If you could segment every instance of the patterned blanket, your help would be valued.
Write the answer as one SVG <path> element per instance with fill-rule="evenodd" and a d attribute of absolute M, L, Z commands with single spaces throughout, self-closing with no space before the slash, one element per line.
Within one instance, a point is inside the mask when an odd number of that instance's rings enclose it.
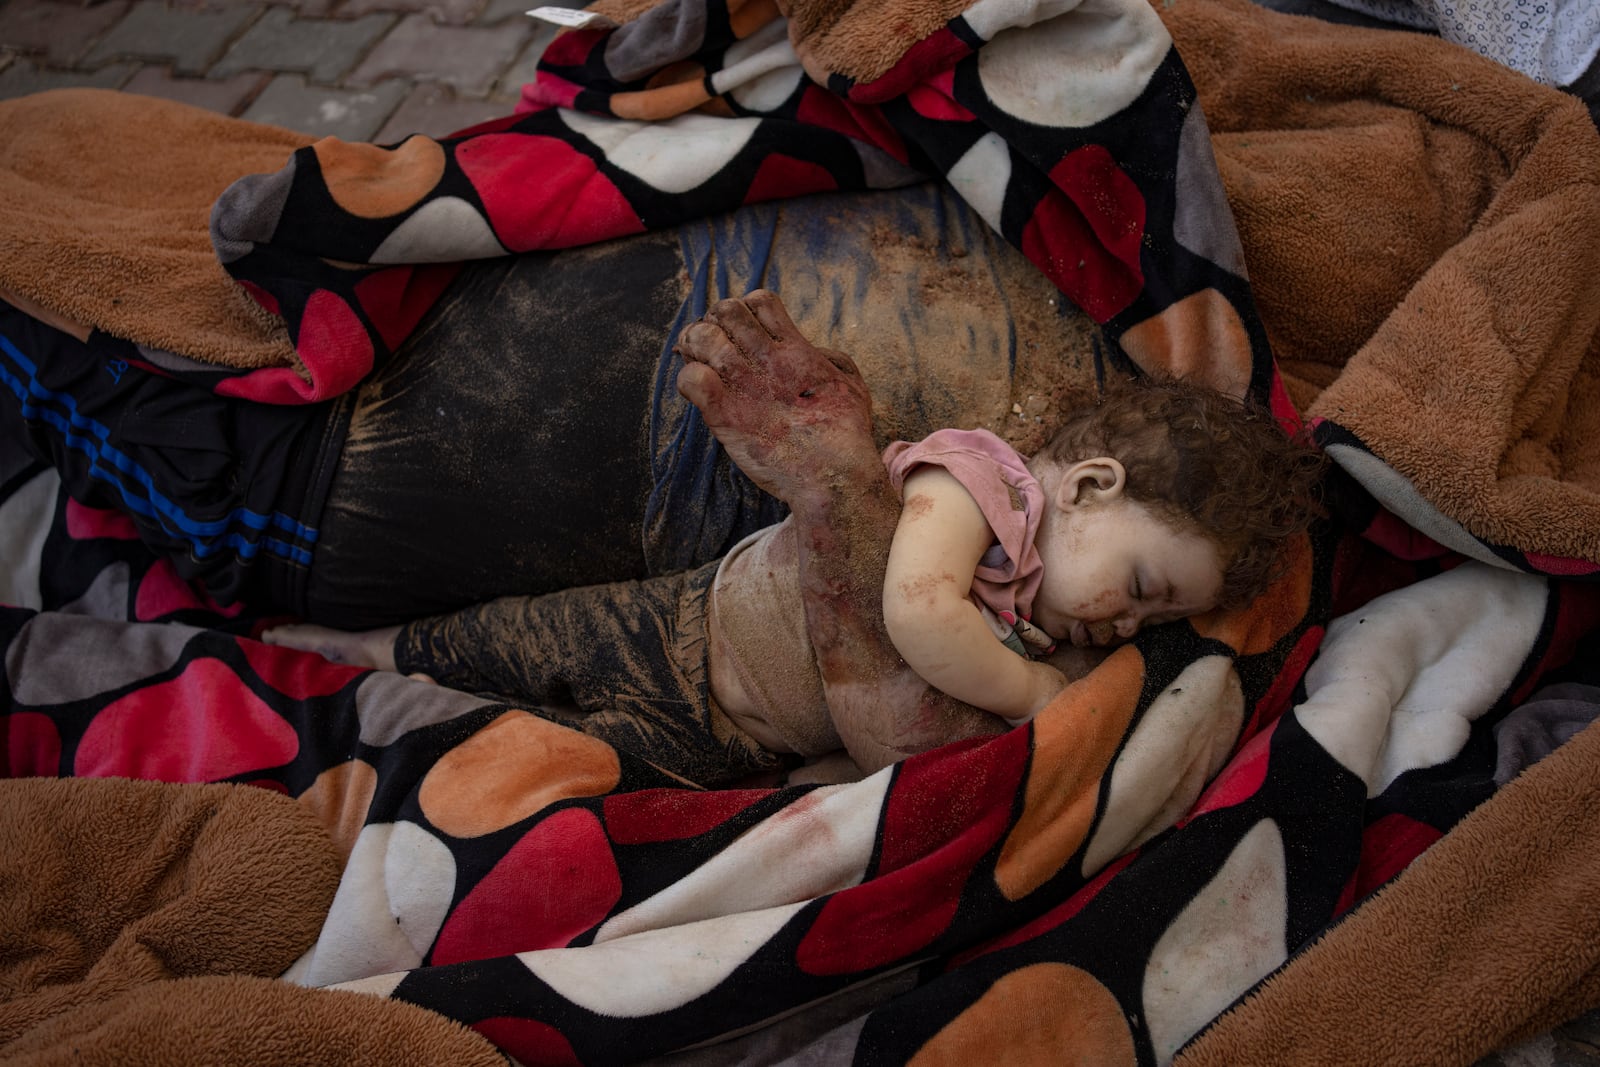
<path fill-rule="evenodd" d="M 345 862 L 320 932 L 286 977 L 377 994 L 463 1022 L 521 1062 L 989 1059 L 1160 1063 L 1495 793 L 1493 727 L 1600 622 L 1596 589 L 1525 572 L 1582 573 L 1600 562 L 1584 539 L 1584 477 L 1540 457 L 1581 456 L 1590 439 L 1551 411 L 1551 394 L 1586 379 L 1596 312 L 1579 314 L 1584 259 L 1576 253 L 1542 275 L 1556 298 L 1487 326 L 1511 350 L 1537 349 L 1499 440 L 1569 512 L 1557 529 L 1499 526 L 1494 492 L 1421 493 L 1422 514 L 1450 514 L 1423 538 L 1374 505 L 1360 515 L 1368 540 L 1319 528 L 1278 585 L 1252 609 L 1161 627 L 1119 651 L 1022 730 L 921 755 L 852 785 L 698 793 L 680 788 L 646 763 L 518 709 L 395 677 L 343 668 L 249 640 L 251 619 L 220 617 L 136 543 L 126 522 L 61 497 L 53 474 L 4 456 L 0 525 L 14 551 L 2 576 L 6 773 L 251 784 L 285 793 L 318 816 Z M 1333 334 L 1381 319 L 1410 285 L 1420 296 L 1374 338 L 1381 358 L 1454 316 L 1479 326 L 1489 311 L 1462 289 L 1486 247 L 1591 199 L 1594 132 L 1553 101 L 1501 123 L 1510 174 L 1481 175 L 1418 230 L 1384 234 L 1399 265 L 1366 273 L 1405 284 L 1386 307 L 1293 302 L 1310 261 L 1262 279 L 1255 256 L 1291 255 L 1228 199 L 1253 182 L 1283 190 L 1306 157 L 1259 149 L 1208 130 L 1197 80 L 1246 128 L 1248 111 L 1216 68 L 1252 41 L 1242 8 L 1217 0 L 1154 10 L 1132 0 L 790 6 L 688 0 L 609 14 L 553 44 L 520 114 L 439 142 L 417 137 L 390 148 L 323 142 L 297 150 L 284 169 L 235 182 L 216 202 L 211 233 L 220 258 L 258 302 L 287 323 L 298 366 L 161 366 L 249 398 L 294 403 L 344 391 L 399 343 L 449 269 L 418 266 L 600 239 L 766 198 L 939 175 L 1103 327 L 1109 363 L 1179 371 L 1268 401 L 1287 422 L 1308 405 L 1348 467 L 1386 504 L 1416 499 L 1429 471 L 1361 461 L 1389 442 L 1415 447 L 1439 422 L 1313 373 L 1316 313 Z M 1570 998 L 1507 1006 L 1488 992 L 1471 1003 L 1480 1023 L 1449 1049 L 1463 1063 Z M 1465 71 L 1457 82 L 1394 87 L 1448 107 L 1504 97 L 1504 71 L 1451 54 L 1432 71 Z M 1487 167 L 1491 154 L 1478 141 L 1447 146 L 1446 157 Z M 1353 205 L 1356 182 L 1326 182 L 1331 206 Z M 1378 66 L 1394 56 L 1364 36 L 1354 50 Z M 1293 356 L 1291 377 L 1275 366 L 1267 335 Z M 1353 51 L 1329 51 L 1323 75 L 1348 68 Z M 1167 27 L 1196 45 L 1180 59 Z M 1550 143 L 1571 133 L 1570 160 Z"/>
<path fill-rule="evenodd" d="M 60 493 L 54 472 L 25 467 L 8 476 L 0 526 L 34 553 L 6 573 L 0 627 L 5 667 L 4 772 L 56 791 L 46 804 L 16 781 L 0 819 L 21 942 L 38 948 L 8 970 L 0 1048 L 62 1050 L 81 1040 L 67 1020 L 104 997 L 105 978 L 67 982 L 39 1009 L 45 975 L 117 974 L 121 956 L 58 931 L 105 928 L 101 903 L 70 923 L 30 855 L 64 846 L 60 822 L 36 814 L 62 801 L 60 775 L 131 791 L 145 782 L 230 782 L 292 796 L 331 839 L 343 867 L 324 913 L 291 916 L 315 939 L 274 929 L 291 982 L 371 993 L 463 1023 L 523 1063 L 900 1061 L 1013 1055 L 1098 1064 L 1167 1062 L 1209 1021 L 1309 944 L 1344 937 L 1340 998 L 1297 1028 L 1327 1038 L 1363 1018 L 1341 1050 L 1358 1063 L 1392 1026 L 1441 1062 L 1468 1062 L 1529 1025 L 1550 1024 L 1593 1003 L 1593 910 L 1558 888 L 1593 874 L 1588 839 L 1554 811 L 1591 812 L 1595 743 L 1547 758 L 1566 783 L 1499 818 L 1561 830 L 1554 843 L 1503 828 L 1465 843 L 1463 868 L 1403 897 L 1374 933 L 1339 919 L 1496 794 L 1494 727 L 1600 620 L 1596 591 L 1469 562 L 1366 601 L 1322 630 L 1328 588 L 1391 585 L 1395 565 L 1355 540 L 1320 537 L 1266 607 L 1144 635 L 1066 693 L 1030 725 L 992 741 L 940 748 L 847 786 L 688 791 L 637 758 L 518 709 L 392 675 L 341 667 L 238 636 L 143 552 L 120 515 L 85 510 Z M 156 945 L 138 903 L 209 951 L 165 954 L 165 967 L 114 979 L 115 1033 L 176 1026 L 165 982 L 240 973 L 212 940 L 236 922 L 237 894 L 197 893 L 198 901 L 136 898 L 124 908 L 133 943 Z M 333 1027 L 370 1062 L 414 1062 L 429 1027 L 408 1016 L 382 1024 L 387 1044 L 362 1046 L 345 1007 L 282 1003 L 293 1021 L 243 1028 L 272 989 L 234 988 L 253 1013 L 197 1007 L 207 1039 L 190 1063 L 227 1041 L 251 1062 L 299 1062 L 284 1039 L 320 1046 Z M 249 893 L 269 900 L 327 849 L 276 835 L 213 838 L 209 867 L 163 885 L 210 885 L 209 868 L 256 856 Z M 1219 1062 L 1246 1063 L 1286 1038 L 1246 1004 Z M 1460 897 L 1494 901 L 1491 948 L 1461 948 Z M 124 852 L 171 822 L 112 796 Z M 74 854 L 75 879 L 121 884 L 121 852 Z M 1329 997 L 1325 948 L 1318 972 L 1297 986 L 1293 965 L 1273 978 L 1277 998 Z M 1426 992 L 1449 1005 L 1420 1030 L 1408 1003 Z M 1371 1002 L 1362 970 L 1382 966 L 1394 1001 Z M 91 613 L 135 608 L 164 622 L 132 623 Z M 1534 849 L 1502 871 L 1491 858 L 1512 845 Z M 1286 712 L 1308 654 L 1321 637 L 1323 648 Z M 1520 990 L 1479 982 L 1485 961 Z M 109 1063 L 128 1051 L 99 1033 Z M 1562 880 L 1526 882 L 1531 863 Z M 217 1004 L 202 983 L 194 1004 Z"/>

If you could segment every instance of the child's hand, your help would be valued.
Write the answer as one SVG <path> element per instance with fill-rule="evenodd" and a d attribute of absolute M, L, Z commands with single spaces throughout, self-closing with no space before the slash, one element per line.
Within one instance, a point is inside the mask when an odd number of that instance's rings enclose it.
<path fill-rule="evenodd" d="M 396 669 L 393 652 L 394 641 L 400 627 L 361 632 L 350 632 L 309 624 L 290 624 L 269 628 L 262 632 L 260 640 L 265 643 L 316 653 L 335 663 L 383 669 L 392 671 Z"/>
<path fill-rule="evenodd" d="M 1061 671 L 1047 663 L 1039 661 L 1022 661 L 1028 673 L 1030 701 L 1028 711 L 1022 716 L 1000 716 L 1013 725 L 1021 725 L 1032 720 L 1037 713 L 1049 704 L 1068 684 L 1068 679 Z"/>

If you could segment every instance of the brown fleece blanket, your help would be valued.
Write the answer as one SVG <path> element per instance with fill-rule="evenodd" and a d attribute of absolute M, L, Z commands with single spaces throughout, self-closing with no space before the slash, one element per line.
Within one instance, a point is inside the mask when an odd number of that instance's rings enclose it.
<path fill-rule="evenodd" d="M 176 785 L 121 779 L 24 779 L 0 783 L 0 1059 L 9 1064 L 192 1064 L 503 1063 L 489 1042 L 460 1025 L 414 1006 L 359 994 L 308 990 L 276 979 L 314 941 L 334 895 L 342 864 L 333 843 L 312 812 L 276 792 L 238 785 Z"/>
<path fill-rule="evenodd" d="M 0 102 L 0 144 L 5 146 L 0 183 L 0 296 L 13 293 L 65 318 L 152 347 L 210 362 L 242 367 L 294 366 L 298 361 L 281 321 L 258 306 L 223 270 L 209 241 L 207 222 L 213 202 L 227 185 L 243 174 L 274 169 L 311 138 L 284 129 L 243 122 L 195 108 L 132 94 L 62 91 Z"/>
<path fill-rule="evenodd" d="M 1393 510 L 1443 540 L 1451 528 L 1430 529 L 1428 506 L 1479 539 L 1518 550 L 1600 563 L 1600 155 L 1600 138 L 1581 103 L 1448 43 L 1414 34 L 1340 27 L 1259 10 L 1245 0 L 1182 0 L 1158 6 L 1198 87 L 1250 267 L 1252 287 L 1296 405 L 1351 432 L 1419 493 L 1426 506 L 1363 478 Z"/>
<path fill-rule="evenodd" d="M 1258 10 L 1243 0 L 1179 0 L 1158 6 L 1198 86 L 1264 318 L 1297 403 L 1348 431 L 1404 480 L 1384 501 L 1443 539 L 1455 531 L 1524 552 L 1600 561 L 1600 373 L 1597 353 L 1600 141 L 1580 105 L 1461 50 L 1426 38 L 1331 26 Z M 1382 1063 L 1445 1048 L 1457 1062 L 1594 1002 L 1594 931 L 1550 926 L 1554 900 L 1584 900 L 1594 874 L 1585 836 L 1600 759 L 1593 729 L 1498 794 L 1390 887 L 1292 963 L 1185 1052 L 1194 1062 L 1245 1063 L 1285 1059 Z M 201 249 L 208 204 L 234 175 L 274 169 L 304 138 L 131 97 L 92 113 L 80 112 L 85 98 L 62 94 L 0 104 L 0 135 L 10 152 L 0 191 L 0 230 L 17 253 L 0 265 L 0 285 L 76 320 L 191 357 L 242 366 L 292 365 L 293 355 Z M 812 68 L 874 76 L 885 39 L 917 38 L 965 3 L 898 5 L 905 13 L 885 31 L 884 4 L 799 4 L 793 12 L 801 57 Z M 204 965 L 168 973 L 130 947 L 133 978 L 73 979 L 96 1011 L 113 1011 L 118 998 L 184 974 L 276 974 L 315 934 L 315 922 L 300 940 L 258 960 L 207 945 Z M 75 1025 L 8 959 L 0 1039 L 17 1040 Z M 4 807 L 8 857 L 31 835 L 61 849 L 72 822 L 57 816 L 15 824 L 9 795 Z M 230 930 L 263 907 L 262 885 L 234 882 L 236 890 L 207 896 Z M 143 180 L 155 157 L 191 160 L 167 181 Z M 118 932 L 139 908 L 111 923 L 80 909 L 73 923 Z M 92 847 L 49 868 L 79 879 Z M 297 848 L 281 841 L 270 853 L 279 880 Z M 230 840 L 227 867 L 208 868 L 207 885 L 244 865 Z M 36 892 L 32 867 L 27 886 L 8 873 L 4 891 Z M 1449 1031 L 1449 1045 L 1423 1045 L 1418 1034 Z M 335 1026 L 344 1008 L 331 999 L 325 1026 Z M 72 153 L 76 170 L 49 162 Z M 1374 994 L 1381 976 L 1397 992 Z"/>
<path fill-rule="evenodd" d="M 1183 1067 L 1231 1067 L 1277 1063 L 1340 1065 L 1471 1062 L 1499 1047 L 1549 1028 L 1600 1004 L 1600 910 L 1584 906 L 1600 883 L 1600 800 L 1595 770 L 1600 764 L 1600 726 L 1594 725 L 1513 780 L 1410 865 L 1400 876 L 1261 986 L 1186 1048 L 1176 1061 Z M 1403 1022 L 1395 1017 L 1395 1005 L 1404 1005 Z"/>

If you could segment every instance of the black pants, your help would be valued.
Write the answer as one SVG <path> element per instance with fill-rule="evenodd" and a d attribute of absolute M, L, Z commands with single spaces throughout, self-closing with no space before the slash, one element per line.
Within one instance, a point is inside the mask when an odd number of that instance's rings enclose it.
<path fill-rule="evenodd" d="M 668 328 L 681 301 L 676 236 L 656 234 L 630 241 L 623 256 L 612 245 L 475 264 L 455 284 L 391 363 L 357 390 L 333 483 L 322 516 L 323 536 L 310 582 L 305 615 L 331 625 L 360 629 L 418 617 L 507 594 L 526 594 L 645 575 L 639 537 L 650 487 L 647 429 L 651 382 Z"/>
<path fill-rule="evenodd" d="M 129 513 L 143 540 L 223 606 L 243 601 L 258 615 L 289 614 L 352 630 L 396 623 L 509 594 L 528 594 L 671 571 L 713 559 L 746 532 L 780 519 L 783 509 L 739 474 L 692 412 L 670 389 L 681 361 L 669 350 L 678 330 L 702 310 L 687 300 L 683 250 L 677 233 L 656 233 L 594 247 L 471 264 L 393 359 L 351 394 L 317 405 L 280 406 L 241 401 L 137 365 L 151 354 L 98 332 L 85 344 L 0 302 L 0 446 L 11 456 L 53 465 L 79 502 Z"/>

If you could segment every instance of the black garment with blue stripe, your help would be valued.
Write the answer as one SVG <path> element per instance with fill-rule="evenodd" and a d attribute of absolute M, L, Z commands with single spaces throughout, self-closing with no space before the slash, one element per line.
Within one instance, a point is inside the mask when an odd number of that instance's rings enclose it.
<path fill-rule="evenodd" d="M 96 331 L 83 343 L 0 302 L 0 421 L 8 449 L 17 443 L 58 471 L 68 492 L 82 504 L 121 511 L 134 521 L 144 542 L 171 559 L 182 577 L 197 581 L 219 605 L 254 598 L 293 611 L 303 603 L 306 577 L 318 539 L 317 520 L 332 471 L 319 455 L 337 414 L 336 403 L 293 409 L 237 401 L 140 368 L 135 346 Z"/>

